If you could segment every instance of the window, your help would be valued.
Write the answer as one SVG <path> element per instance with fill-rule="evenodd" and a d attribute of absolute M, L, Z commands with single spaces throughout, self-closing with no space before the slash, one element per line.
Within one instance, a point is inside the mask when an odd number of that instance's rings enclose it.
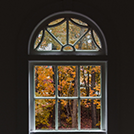
<path fill-rule="evenodd" d="M 80 132 L 103 133 L 107 134 L 107 67 L 107 63 L 106 58 L 104 58 L 107 54 L 106 42 L 104 36 L 102 32 L 96 23 L 86 16 L 78 13 L 66 11 L 67 12 L 62 12 L 56 13 L 47 17 L 36 26 L 31 35 L 29 42 L 29 55 L 33 56 L 32 60 L 29 60 L 29 134 L 35 133 L 62 132 Z M 49 56 L 57 56 L 56 60 L 49 60 Z M 64 59 L 70 55 L 70 60 L 66 60 Z M 88 60 L 83 56 L 88 56 L 90 60 Z M 76 56 L 76 60 L 72 58 Z M 36 54 L 37 58 L 34 58 Z M 101 56 L 101 58 L 97 58 Z M 58 59 L 60 56 L 60 60 Z"/>

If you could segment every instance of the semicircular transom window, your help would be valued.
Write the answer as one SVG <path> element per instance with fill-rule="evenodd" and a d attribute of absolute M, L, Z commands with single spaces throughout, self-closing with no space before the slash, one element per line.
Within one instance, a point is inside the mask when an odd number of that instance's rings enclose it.
<path fill-rule="evenodd" d="M 101 49 L 101 42 L 98 35 L 97 34 L 88 24 L 79 19 L 71 18 L 60 18 L 48 23 L 48 24 L 45 28 L 40 31 L 35 40 L 34 45 L 34 49 L 38 51 L 76 51 L 91 50 L 95 50 L 97 51 Z"/>

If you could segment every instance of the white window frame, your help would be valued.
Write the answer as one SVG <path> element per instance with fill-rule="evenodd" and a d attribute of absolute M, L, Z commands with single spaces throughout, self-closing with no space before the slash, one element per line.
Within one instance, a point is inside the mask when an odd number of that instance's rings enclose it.
<path fill-rule="evenodd" d="M 57 59 L 56 61 L 50 60 L 39 60 L 43 58 L 36 58 L 28 61 L 29 69 L 28 67 L 29 72 L 28 79 L 28 92 L 29 98 L 28 100 L 29 118 L 28 122 L 29 126 L 29 134 L 37 134 L 50 133 L 55 132 L 53 133 L 60 132 L 64 132 L 77 133 L 77 132 L 94 134 L 107 134 L 108 128 L 108 124 L 107 104 L 107 60 L 106 56 L 107 54 L 107 50 L 106 41 L 103 33 L 97 24 L 92 20 L 88 17 L 84 15 L 74 12 L 67 11 L 65 12 L 61 12 L 51 15 L 40 22 L 35 28 L 32 33 L 30 37 L 28 49 L 28 54 L 32 56 L 33 55 L 37 55 L 37 57 L 44 57 L 46 55 L 51 55 L 55 56 L 56 55 L 61 56 L 63 55 L 67 57 L 68 55 L 82 56 L 90 56 L 89 60 L 86 60 L 86 58 L 81 59 L 83 60 L 74 61 L 70 59 L 71 60 L 66 61 L 62 61 Z M 52 65 L 77 65 L 101 65 L 102 69 L 101 70 L 101 77 L 102 81 L 101 86 L 101 94 L 102 92 L 101 99 L 101 126 L 99 130 L 92 130 L 94 129 L 88 130 L 42 130 L 36 130 L 35 127 L 35 122 L 34 103 L 34 98 L 35 100 L 34 93 L 34 88 L 35 90 L 34 83 L 34 66 L 37 65 L 49 65 L 47 64 Z M 58 16 L 64 14 L 72 14 L 78 16 L 83 19 L 84 18 L 89 21 L 90 25 L 96 30 L 99 35 L 100 41 L 101 39 L 102 50 L 100 51 L 75 52 L 61 52 L 63 53 L 57 52 L 42 52 L 36 51 L 33 49 L 34 44 L 33 43 L 38 32 L 41 27 L 43 27 L 43 25 L 49 18 Z M 78 85 L 78 91 L 80 91 L 79 88 L 80 88 Z M 104 56 L 100 58 L 99 56 Z M 92 58 L 93 56 L 93 60 Z"/>
<path fill-rule="evenodd" d="M 107 61 L 29 61 L 29 90 L 30 88 L 28 95 L 29 93 L 29 134 L 34 133 L 39 134 L 37 133 L 46 132 L 82 132 L 90 132 L 94 133 L 101 132 L 105 134 L 106 134 L 107 130 Z M 79 130 L 80 128 L 80 107 L 78 107 L 78 127 L 79 129 L 77 130 L 36 130 L 35 127 L 35 113 L 34 100 L 37 99 L 48 99 L 46 98 L 53 99 L 57 97 L 58 96 L 52 97 L 35 97 L 34 94 L 34 88 L 35 90 L 34 83 L 34 66 L 38 66 L 38 65 L 42 66 L 49 65 L 74 65 L 78 66 L 78 97 L 69 97 L 73 99 L 76 98 L 77 98 L 79 103 L 80 97 L 80 85 L 79 81 L 80 75 L 80 71 L 79 66 L 82 65 L 100 65 L 101 67 L 101 96 L 99 97 L 82 97 L 80 98 L 87 99 L 100 99 L 101 101 L 101 121 L 101 125 L 100 130 L 83 130 Z M 68 99 L 68 97 L 63 97 L 62 98 L 66 99 L 64 98 Z M 56 72 L 56 77 L 55 77 L 57 80 L 57 74 Z M 55 108 L 57 109 L 57 104 Z M 57 118 L 57 114 L 56 112 L 56 116 Z M 61 98 L 61 97 L 59 98 L 60 100 Z M 80 106 L 80 104 L 77 105 Z M 58 127 L 57 124 L 56 127 Z"/>

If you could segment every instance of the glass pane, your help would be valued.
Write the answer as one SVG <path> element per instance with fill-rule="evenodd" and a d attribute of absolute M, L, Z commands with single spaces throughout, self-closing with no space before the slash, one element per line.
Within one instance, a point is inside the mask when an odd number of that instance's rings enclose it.
<path fill-rule="evenodd" d="M 55 27 L 48 28 L 49 31 L 60 41 L 63 45 L 66 44 L 66 20 L 65 22 L 60 25 L 59 25 Z"/>
<path fill-rule="evenodd" d="M 82 100 L 81 101 L 81 129 L 91 129 L 93 128 L 100 129 L 100 110 L 101 104 L 99 99 L 92 100 L 90 99 L 84 99 Z"/>
<path fill-rule="evenodd" d="M 35 41 L 34 46 L 34 50 L 40 42 L 42 37 L 43 31 L 41 30 L 39 34 L 38 35 L 38 36 Z"/>
<path fill-rule="evenodd" d="M 36 129 L 55 129 L 55 100 L 53 99 L 38 99 L 36 100 L 35 101 L 35 123 Z"/>
<path fill-rule="evenodd" d="M 90 97 L 96 96 L 100 96 L 101 90 L 101 66 L 89 65 L 91 66 L 80 66 L 80 96 L 92 96 Z"/>
<path fill-rule="evenodd" d="M 73 48 L 71 46 L 68 46 L 64 47 L 63 51 L 73 51 Z"/>
<path fill-rule="evenodd" d="M 77 80 L 78 82 L 77 77 L 77 73 L 76 69 L 77 71 L 77 66 L 58 66 L 58 94 L 60 97 L 77 96 L 77 91 L 78 87 L 77 89 L 78 84 L 76 83 L 78 83 Z"/>
<path fill-rule="evenodd" d="M 69 21 L 69 44 L 73 44 L 85 33 L 88 29 L 89 28 L 80 27 Z"/>
<path fill-rule="evenodd" d="M 43 96 L 49 97 L 50 96 L 55 96 L 55 80 L 54 78 L 55 66 L 36 66 L 34 67 L 35 83 L 35 95 L 36 97 Z"/>
<path fill-rule="evenodd" d="M 98 36 L 94 30 L 93 29 L 93 34 L 96 42 L 101 49 L 101 45 L 100 40 Z"/>
<path fill-rule="evenodd" d="M 37 50 L 38 51 L 47 51 L 56 50 L 60 50 L 61 48 L 61 46 L 58 42 L 57 44 L 57 40 L 56 42 L 47 31 L 45 31 L 45 35 L 43 40 L 41 44 Z"/>
<path fill-rule="evenodd" d="M 96 48 L 95 42 L 94 44 L 91 34 L 91 31 L 90 31 L 75 45 L 75 48 L 78 50 L 99 50 L 97 46 Z"/>
<path fill-rule="evenodd" d="M 48 25 L 53 25 L 58 23 L 62 21 L 64 18 L 59 18 L 61 19 L 57 19 L 49 23 Z"/>
<path fill-rule="evenodd" d="M 79 24 L 84 26 L 88 26 L 88 24 L 78 19 L 72 18 L 71 18 L 73 21 Z"/>
<path fill-rule="evenodd" d="M 61 99 L 60 101 L 59 99 L 58 105 L 58 109 L 59 107 L 58 112 L 58 118 L 59 116 L 58 121 L 58 125 L 59 129 L 78 129 L 78 119 L 77 121 L 78 115 L 78 111 L 77 107 L 78 107 L 77 99 L 67 100 L 65 100 Z"/>

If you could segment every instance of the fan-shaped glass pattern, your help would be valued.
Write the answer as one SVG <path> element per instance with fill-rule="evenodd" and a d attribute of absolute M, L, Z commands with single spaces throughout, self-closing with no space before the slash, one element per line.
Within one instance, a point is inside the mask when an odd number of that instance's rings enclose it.
<path fill-rule="evenodd" d="M 87 23 L 84 22 L 78 19 L 72 18 L 70 19 L 77 23 L 84 26 L 88 26 Z"/>
<path fill-rule="evenodd" d="M 73 51 L 73 48 L 70 46 L 65 46 L 63 49 L 63 51 Z"/>
<path fill-rule="evenodd" d="M 78 51 L 91 51 L 91 50 L 95 51 L 99 51 L 102 47 L 100 39 L 96 32 L 89 24 L 84 22 L 81 20 L 74 18 L 59 18 L 47 24 L 47 26 L 42 30 L 38 34 L 34 44 L 34 49 L 38 51 Z"/>
<path fill-rule="evenodd" d="M 59 18 L 61 19 L 57 19 L 53 21 L 48 24 L 50 26 L 54 25 L 64 20 L 64 18 Z"/>
<path fill-rule="evenodd" d="M 60 46 L 58 42 L 57 44 L 57 40 L 56 42 L 53 37 L 45 30 L 45 33 L 42 29 L 41 31 L 37 38 L 36 39 L 34 47 L 35 47 L 37 51 L 47 51 L 56 50 L 60 50 L 61 48 L 61 44 Z M 44 36 L 43 34 L 44 32 Z"/>

